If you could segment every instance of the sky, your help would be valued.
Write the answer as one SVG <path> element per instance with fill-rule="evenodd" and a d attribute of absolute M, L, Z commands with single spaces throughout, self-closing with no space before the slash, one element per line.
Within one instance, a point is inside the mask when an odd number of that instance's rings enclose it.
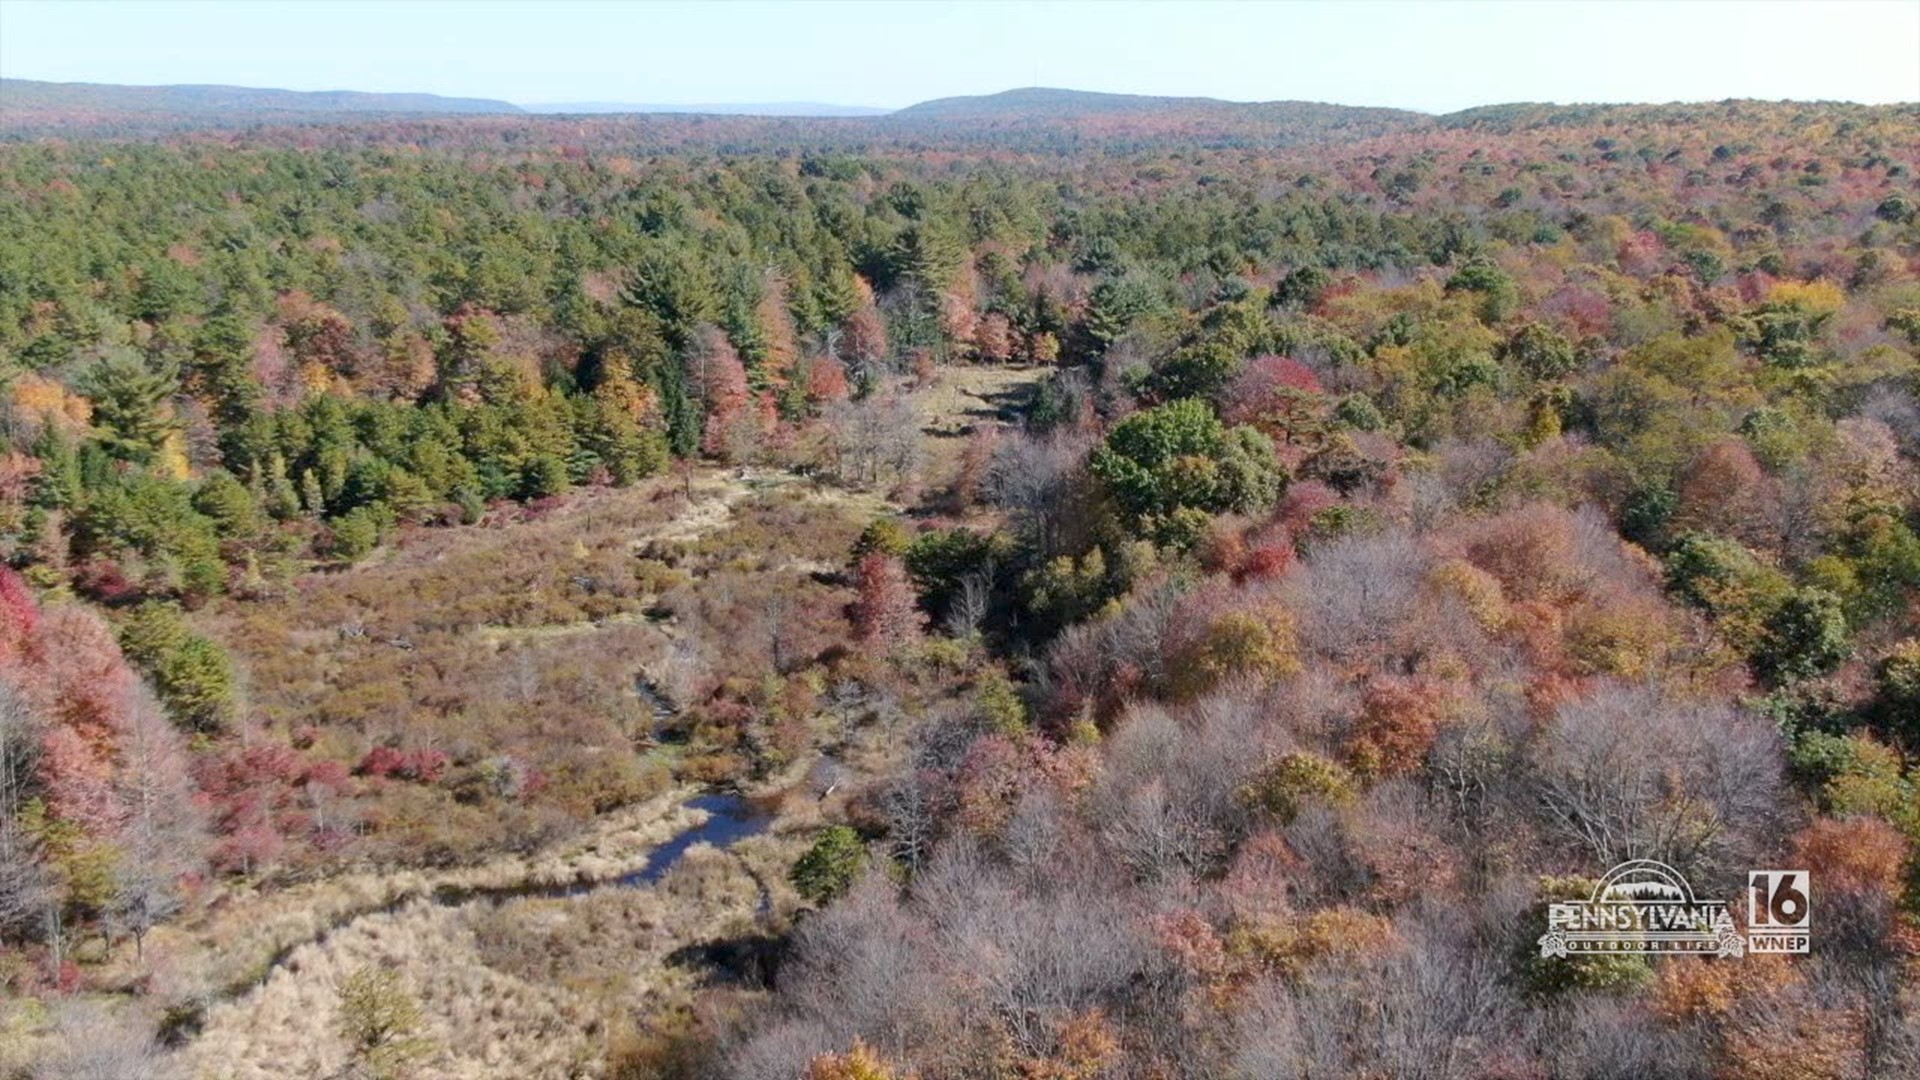
<path fill-rule="evenodd" d="M 1296 99 L 1438 111 L 1512 101 L 1597 102 L 1792 98 L 1869 102 L 1920 101 L 1920 0 L 1534 0 L 1179 3 L 1006 0 L 999 2 L 625 2 L 581 0 L 252 0 L 0 0 L 0 75 L 31 79 L 149 84 L 197 82 L 310 90 L 417 91 L 535 103 L 600 101 L 658 103 L 816 102 L 896 107 L 931 98 L 1032 86 L 1252 100 Z"/>

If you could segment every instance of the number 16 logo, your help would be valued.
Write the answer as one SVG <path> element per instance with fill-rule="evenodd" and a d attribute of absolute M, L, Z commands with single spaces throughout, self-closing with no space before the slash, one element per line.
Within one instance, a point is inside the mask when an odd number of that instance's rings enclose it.
<path fill-rule="evenodd" d="M 1804 870 L 1765 870 L 1749 872 L 1748 950 L 1760 953 L 1806 953 L 1810 952 L 1811 908 L 1810 874 Z"/>

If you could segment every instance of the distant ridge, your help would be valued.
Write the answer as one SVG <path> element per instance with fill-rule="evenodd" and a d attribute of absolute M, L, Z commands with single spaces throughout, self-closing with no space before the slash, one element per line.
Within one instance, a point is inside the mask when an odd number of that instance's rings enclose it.
<path fill-rule="evenodd" d="M 558 103 L 530 103 L 522 106 L 526 112 L 537 114 L 606 115 L 615 114 L 681 114 L 809 118 L 870 117 L 886 115 L 893 111 L 885 108 L 810 102 L 662 104 L 656 103 L 588 102 L 562 102 Z"/>
<path fill-rule="evenodd" d="M 1426 114 L 1406 110 L 1347 106 L 1297 101 L 1237 102 L 1205 97 L 1170 97 L 1030 87 L 986 95 L 949 97 L 920 102 L 890 115 L 902 119 L 988 120 L 1021 118 L 1068 119 L 1114 116 L 1184 115 L 1264 121 L 1281 121 L 1298 118 L 1323 122 L 1342 117 L 1413 121 L 1427 119 Z"/>
<path fill-rule="evenodd" d="M 1239 102 L 1207 97 L 1168 97 L 1031 87 L 991 94 L 938 98 L 895 110 L 817 102 L 706 103 L 685 104 L 590 101 L 519 105 L 504 100 L 448 97 L 425 93 L 314 92 L 218 85 L 137 86 L 55 82 L 0 78 L 0 138 L 159 138 L 197 130 L 362 125 L 405 129 L 413 139 L 453 137 L 458 130 L 511 127 L 535 130 L 553 123 L 629 129 L 634 138 L 670 143 L 716 141 L 735 147 L 793 145 L 858 149 L 935 140 L 954 146 L 990 145 L 1053 153 L 1099 148 L 1122 149 L 1176 142 L 1211 148 L 1266 148 L 1341 144 L 1435 127 L 1500 132 L 1598 123 L 1677 124 L 1710 112 L 1728 119 L 1844 114 L 1868 117 L 1892 114 L 1920 121 L 1920 104 L 1878 106 L 1738 100 L 1659 104 L 1583 104 L 1515 103 L 1481 106 L 1439 116 L 1407 110 L 1298 101 Z"/>
<path fill-rule="evenodd" d="M 76 125 L 91 126 L 118 121 L 173 126 L 372 115 L 523 114 L 521 107 L 502 100 L 446 97 L 423 93 L 377 93 L 354 91 L 299 91 L 219 85 L 180 85 L 136 86 L 90 83 L 66 83 L 8 78 L 0 79 L 0 127 Z"/>

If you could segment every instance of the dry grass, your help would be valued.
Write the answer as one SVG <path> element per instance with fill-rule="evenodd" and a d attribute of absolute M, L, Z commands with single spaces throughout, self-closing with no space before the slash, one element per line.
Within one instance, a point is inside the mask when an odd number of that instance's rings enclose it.
<path fill-rule="evenodd" d="M 348 1061 L 338 1027 L 337 983 L 366 964 L 398 971 L 421 1002 L 433 1053 L 410 1075 L 424 1078 L 597 1076 L 614 1033 L 687 1004 L 703 974 L 666 963 L 673 950 L 703 941 L 786 927 L 802 905 L 786 873 L 819 826 L 842 816 L 845 792 L 819 802 L 802 782 L 821 747 L 832 745 L 856 774 L 882 768 L 898 747 L 891 731 L 848 731 L 819 714 L 804 720 L 805 748 L 776 764 L 758 787 L 780 806 L 773 828 L 723 851 L 696 845 L 655 887 L 601 887 L 578 897 L 500 896 L 517 890 L 611 881 L 641 868 L 656 845 L 699 820 L 684 785 L 608 811 L 573 802 L 539 807 L 457 803 L 427 785 L 373 787 L 359 793 L 371 832 L 344 855 L 309 863 L 326 877 L 280 888 L 217 892 L 204 907 L 151 935 L 144 964 L 117 956 L 111 982 L 130 986 L 141 975 L 156 1003 L 206 1003 L 199 1032 L 177 1056 L 189 1075 L 213 1079 L 335 1075 Z M 459 762 L 508 750 L 562 776 L 574 754 L 635 760 L 630 732 L 648 718 L 630 690 L 635 669 L 690 667 L 689 686 L 741 685 L 771 670 L 762 638 L 776 622 L 805 679 L 814 656 L 843 637 L 844 587 L 832 583 L 853 538 L 875 516 L 900 510 L 879 495 L 823 487 L 791 473 L 700 469 L 627 491 L 587 492 L 542 516 L 474 529 L 419 532 L 353 572 L 311 578 L 282 602 L 219 605 L 200 616 L 202 627 L 227 642 L 251 679 L 252 701 L 268 732 L 319 728 L 313 754 L 347 761 L 381 738 L 450 749 Z M 994 399 L 1040 378 L 1039 371 L 960 370 L 916 398 L 929 430 L 949 434 L 992 415 Z M 439 869 L 407 865 L 426 839 L 457 858 Z M 933 461 L 951 467 L 965 440 L 943 438 Z M 778 591 L 791 598 L 764 613 L 765 597 Z"/>
<path fill-rule="evenodd" d="M 511 889 L 520 886 L 548 887 L 610 880 L 639 869 L 657 844 L 703 818 L 703 812 L 679 805 L 691 791 L 682 787 L 642 804 L 604 815 L 586 834 L 534 854 L 504 856 L 476 866 L 440 871 L 400 870 L 383 873 L 357 871 L 279 890 L 243 892 L 217 897 L 190 918 L 156 928 L 148 942 L 146 968 L 167 973 L 166 988 L 181 999 L 215 995 L 239 988 L 265 974 L 275 959 L 363 917 L 414 898 L 430 898 L 438 894 Z M 122 953 L 121 962 L 131 963 L 132 955 Z"/>
<path fill-rule="evenodd" d="M 666 957 L 682 945 L 753 930 L 763 882 L 772 887 L 776 921 L 791 913 L 795 901 L 783 878 L 802 836 L 753 838 L 725 852 L 701 844 L 690 850 L 656 887 L 608 887 L 578 898 L 528 898 L 447 906 L 420 899 L 355 921 L 317 942 L 299 947 L 255 992 L 208 1010 L 204 1031 L 182 1056 L 192 1075 L 213 1080 L 258 1080 L 329 1075 L 347 1064 L 347 1048 L 338 1035 L 337 983 L 351 971 L 370 964 L 397 971 L 421 1002 L 432 1054 L 408 1075 L 424 1080 L 598 1076 L 609 1032 L 629 1016 L 654 1014 L 685 1001 L 697 984 L 698 973 L 667 965 Z"/>

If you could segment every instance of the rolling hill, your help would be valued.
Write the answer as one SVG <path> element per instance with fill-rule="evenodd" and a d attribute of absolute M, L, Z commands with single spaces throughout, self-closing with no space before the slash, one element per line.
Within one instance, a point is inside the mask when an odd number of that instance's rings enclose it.
<path fill-rule="evenodd" d="M 1237 102 L 1205 97 L 1181 97 L 1106 93 L 1030 86 L 987 95 L 940 98 L 916 104 L 892 114 L 902 119 L 958 119 L 1035 118 L 1066 119 L 1103 116 L 1184 114 L 1276 119 L 1291 116 L 1321 119 L 1338 116 L 1423 120 L 1424 114 L 1402 110 L 1356 107 L 1297 101 Z"/>
<path fill-rule="evenodd" d="M 131 86 L 111 84 L 50 82 L 9 78 L 0 80 L 0 130 L 19 133 L 96 129 L 120 131 L 166 130 L 190 127 L 221 127 L 258 123 L 365 117 L 378 115 L 519 114 L 525 110 L 501 100 L 444 97 L 426 93 L 375 93 L 343 90 L 314 92 L 218 85 Z"/>
<path fill-rule="evenodd" d="M 531 103 L 524 106 L 525 111 L 536 114 L 581 115 L 642 114 L 672 114 L 807 118 L 866 117 L 886 115 L 894 110 L 875 107 L 814 102 L 728 103 L 700 103 L 684 104 L 587 101 L 582 102 Z"/>

